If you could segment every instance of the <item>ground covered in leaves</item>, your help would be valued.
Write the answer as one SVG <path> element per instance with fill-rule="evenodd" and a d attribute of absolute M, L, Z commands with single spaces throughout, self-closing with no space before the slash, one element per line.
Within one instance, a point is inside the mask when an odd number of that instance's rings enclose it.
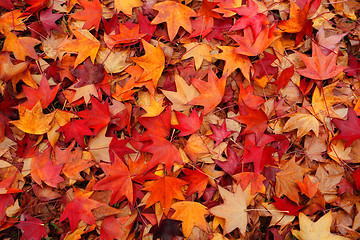
<path fill-rule="evenodd" d="M 286 0 L 280 1 L 261 0 L 188 0 L 182 1 L 155 0 L 0 0 L 0 239 L 161 239 L 165 240 L 178 239 L 356 239 L 360 238 L 360 122 L 359 41 L 360 29 L 358 21 L 360 4 L 354 0 Z"/>

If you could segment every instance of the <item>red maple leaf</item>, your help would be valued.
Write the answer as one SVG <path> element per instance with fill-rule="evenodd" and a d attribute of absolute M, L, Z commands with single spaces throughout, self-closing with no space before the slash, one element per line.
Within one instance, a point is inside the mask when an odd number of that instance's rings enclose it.
<path fill-rule="evenodd" d="M 75 13 L 71 15 L 71 17 L 77 19 L 85 21 L 84 25 L 83 26 L 84 29 L 90 29 L 91 27 L 95 27 L 96 31 L 98 31 L 102 15 L 102 8 L 100 3 L 99 0 L 87 1 L 89 0 L 78 0 L 80 4 L 84 7 L 84 10 Z"/>
<path fill-rule="evenodd" d="M 102 179 L 95 184 L 92 189 L 95 190 L 111 190 L 112 192 L 110 203 L 112 205 L 119 201 L 123 196 L 127 196 L 126 197 L 132 205 L 133 203 L 133 186 L 132 181 L 128 167 L 117 157 L 116 157 L 113 164 L 100 163 L 101 168 L 102 168 L 106 175 L 106 177 Z"/>
<path fill-rule="evenodd" d="M 208 181 L 208 177 L 201 169 L 197 168 L 195 170 L 191 170 L 185 168 L 182 170 L 185 175 L 182 179 L 187 182 L 189 183 L 188 188 L 185 195 L 189 196 L 196 192 L 198 192 L 198 197 L 200 198 L 203 194 L 207 186 Z"/>
<path fill-rule="evenodd" d="M 65 138 L 65 142 L 70 142 L 73 138 L 81 147 L 85 148 L 84 136 L 86 135 L 91 136 L 95 134 L 89 129 L 90 128 L 86 125 L 88 121 L 81 119 L 82 120 L 77 119 L 70 122 L 61 127 L 56 131 L 60 132 L 64 132 Z"/>
<path fill-rule="evenodd" d="M 86 119 L 86 125 L 91 129 L 93 129 L 94 134 L 96 134 L 103 128 L 107 126 L 111 119 L 108 102 L 100 103 L 100 102 L 97 98 L 93 97 L 91 97 L 91 104 L 92 108 L 89 110 L 84 110 L 77 113 L 78 116 L 84 118 L 85 121 Z"/>
<path fill-rule="evenodd" d="M 275 208 L 277 208 L 282 211 L 286 211 L 287 213 L 287 215 L 291 215 L 296 216 L 298 215 L 300 210 L 305 206 L 303 205 L 298 205 L 293 202 L 286 197 L 286 196 L 282 199 L 278 197 L 274 196 L 273 195 L 273 199 L 276 201 L 271 203 L 277 207 Z"/>
<path fill-rule="evenodd" d="M 52 7 L 51 7 L 46 10 L 42 11 L 40 14 L 40 21 L 42 24 L 44 29 L 47 33 L 49 36 L 51 33 L 50 29 L 56 30 L 60 32 L 62 32 L 62 31 L 58 25 L 56 25 L 55 21 L 56 21 L 64 15 L 60 14 L 53 14 L 52 11 Z"/>
<path fill-rule="evenodd" d="M 34 89 L 30 87 L 26 86 L 22 87 L 25 95 L 27 99 L 27 101 L 23 103 L 23 107 L 24 106 L 29 109 L 29 110 L 33 108 L 39 100 L 40 100 L 42 108 L 45 109 L 55 98 L 57 93 L 60 86 L 61 85 L 58 85 L 52 89 L 51 90 L 48 81 L 44 75 L 43 74 L 42 80 L 41 78 L 40 84 L 38 89 Z"/>
<path fill-rule="evenodd" d="M 125 145 L 131 140 L 130 138 L 126 139 L 118 139 L 115 134 L 109 145 L 109 151 L 111 162 L 114 162 L 115 157 L 113 156 L 115 155 L 119 157 L 124 163 L 126 162 L 124 156 L 124 155 L 134 153 L 135 151 Z"/>
<path fill-rule="evenodd" d="M 154 117 L 143 117 L 139 118 L 139 123 L 143 125 L 147 130 L 147 132 L 143 134 L 147 135 L 149 134 L 158 136 L 164 138 L 168 136 L 170 132 L 171 118 L 171 108 L 169 107 L 159 115 Z"/>
<path fill-rule="evenodd" d="M 213 132 L 213 134 L 207 136 L 211 139 L 215 141 L 215 143 L 214 147 L 218 146 L 221 142 L 233 133 L 233 131 L 229 131 L 228 133 L 226 126 L 226 121 L 223 121 L 223 123 L 219 129 L 216 125 L 212 124 L 210 124 L 210 126 Z"/>
<path fill-rule="evenodd" d="M 167 171 L 170 172 L 174 162 L 176 162 L 183 165 L 183 161 L 179 151 L 172 143 L 165 139 L 157 136 L 155 135 L 150 135 L 151 141 L 152 139 L 152 144 L 146 146 L 142 149 L 143 151 L 152 153 L 153 155 L 151 159 L 148 163 L 148 165 L 147 169 L 149 170 L 157 165 L 161 163 L 164 163 Z"/>
<path fill-rule="evenodd" d="M 105 77 L 105 74 L 103 73 L 104 67 L 104 65 L 100 64 L 93 64 L 90 58 L 86 58 L 86 59 L 83 64 L 84 65 L 79 65 L 76 69 L 71 71 L 73 75 L 77 77 L 79 81 L 74 85 L 75 88 L 79 88 L 87 85 L 94 84 L 101 82 Z"/>
<path fill-rule="evenodd" d="M 192 115 L 188 116 L 180 112 L 175 112 L 176 116 L 180 123 L 177 125 L 173 125 L 172 127 L 176 129 L 180 130 L 180 132 L 179 136 L 186 136 L 194 133 L 198 131 L 202 124 L 203 118 L 202 114 L 199 118 L 197 111 L 194 109 L 191 114 Z"/>
<path fill-rule="evenodd" d="M 123 217 L 115 218 L 115 216 L 110 216 L 105 218 L 101 225 L 100 234 L 100 240 L 105 240 L 122 239 L 124 238 L 125 232 L 123 228 L 129 217 Z"/>
<path fill-rule="evenodd" d="M 334 137 L 333 140 L 338 139 L 342 139 L 346 141 L 346 145 L 345 146 L 346 148 L 350 145 L 356 140 L 360 138 L 360 120 L 357 115 L 354 109 L 349 107 L 348 110 L 348 118 L 347 120 L 335 119 L 332 120 L 336 127 L 340 129 L 340 134 Z"/>
<path fill-rule="evenodd" d="M 229 145 L 228 144 L 227 151 L 227 159 L 225 162 L 217 160 L 216 159 L 216 164 L 220 167 L 227 173 L 230 175 L 234 175 L 239 170 L 239 166 L 241 166 L 241 159 L 236 153 L 234 149 L 234 148 Z"/>
<path fill-rule="evenodd" d="M 325 56 L 320 48 L 316 43 L 312 43 L 312 50 L 313 56 L 309 57 L 302 53 L 297 52 L 306 65 L 306 69 L 296 70 L 299 74 L 305 77 L 316 80 L 323 80 L 335 77 L 335 76 L 344 71 L 348 67 L 336 65 L 336 59 L 338 55 L 339 48 L 337 48 L 329 54 L 330 55 Z"/>
<path fill-rule="evenodd" d="M 28 215 L 26 216 L 25 216 L 23 220 L 17 224 L 16 223 L 16 227 L 20 229 L 22 231 L 22 235 L 21 240 L 29 239 L 30 240 L 39 240 L 43 239 L 43 237 L 47 238 L 48 236 L 47 231 L 43 223 L 40 219 Z"/>
<path fill-rule="evenodd" d="M 236 8 L 230 9 L 243 17 L 237 20 L 233 26 L 229 31 L 233 31 L 243 29 L 247 27 L 247 26 L 251 26 L 252 28 L 253 33 L 254 37 L 257 37 L 261 31 L 262 30 L 262 26 L 265 25 L 269 24 L 269 22 L 266 16 L 258 11 L 258 5 L 252 0 L 248 0 L 248 6 L 243 6 Z"/>
<path fill-rule="evenodd" d="M 261 110 L 256 110 L 246 107 L 244 107 L 245 111 L 249 114 L 245 115 L 239 116 L 234 117 L 235 120 L 239 122 L 243 123 L 247 125 L 246 129 L 241 133 L 244 134 L 254 133 L 256 137 L 256 142 L 260 139 L 267 127 L 267 115 L 260 109 Z"/>
<path fill-rule="evenodd" d="M 273 153 L 277 152 L 277 149 L 267 146 L 266 145 L 266 144 L 271 142 L 275 139 L 274 138 L 268 135 L 262 135 L 261 139 L 259 140 L 257 144 L 255 144 L 255 140 L 253 136 L 254 135 L 247 135 L 245 141 L 245 146 L 246 146 L 243 157 L 242 163 L 253 163 L 254 165 L 254 171 L 256 175 L 260 174 L 266 165 L 275 165 L 274 159 L 272 155 Z"/>
<path fill-rule="evenodd" d="M 84 193 L 80 190 L 76 188 L 74 188 L 75 196 L 75 198 L 67 205 L 62 214 L 60 218 L 60 222 L 64 221 L 67 217 L 69 219 L 70 227 L 71 227 L 71 231 L 74 231 L 77 227 L 79 221 L 81 220 L 91 225 L 96 224 L 94 215 L 92 214 L 91 210 L 99 207 L 103 205 L 103 203 L 98 202 L 89 198 L 92 194 L 94 192 L 84 192 Z"/>

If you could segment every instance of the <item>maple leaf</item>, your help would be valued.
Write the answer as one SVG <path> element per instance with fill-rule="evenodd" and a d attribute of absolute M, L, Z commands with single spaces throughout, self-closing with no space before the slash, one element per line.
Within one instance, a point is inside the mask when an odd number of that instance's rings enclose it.
<path fill-rule="evenodd" d="M 11 0 L 5 0 L 1 2 L 0 1 L 0 6 L 1 6 L 7 9 L 7 10 L 11 10 L 14 9 L 14 5 L 12 4 Z"/>
<path fill-rule="evenodd" d="M 159 79 L 164 69 L 165 65 L 165 56 L 163 51 L 159 45 L 155 47 L 149 43 L 142 39 L 141 43 L 143 44 L 145 51 L 145 55 L 140 57 L 135 57 L 131 58 L 134 62 L 144 69 L 144 72 L 139 80 L 140 81 L 145 81 L 152 80 L 154 87 L 156 87 Z"/>
<path fill-rule="evenodd" d="M 31 239 L 32 240 L 41 240 L 43 237 L 46 238 L 48 237 L 47 231 L 45 227 L 43 222 L 39 219 L 31 216 L 30 215 L 26 215 L 22 221 L 17 224 L 16 223 L 16 227 L 20 229 L 22 233 L 21 240 Z"/>
<path fill-rule="evenodd" d="M 123 239 L 125 234 L 125 232 L 123 228 L 129 218 L 130 217 L 121 217 L 115 218 L 115 216 L 110 216 L 105 218 L 101 225 L 100 232 L 100 240 L 102 240 Z"/>
<path fill-rule="evenodd" d="M 235 50 L 234 48 L 234 53 L 240 54 L 248 56 L 255 56 L 260 54 L 274 41 L 281 36 L 277 36 L 273 35 L 274 28 L 275 26 L 271 28 L 267 27 L 266 27 L 262 29 L 258 36 L 256 36 L 256 40 L 253 35 L 250 27 L 246 27 L 244 30 L 244 36 L 234 35 L 230 36 L 240 45 Z"/>
<path fill-rule="evenodd" d="M 301 58 L 306 65 L 306 69 L 296 70 L 299 74 L 305 77 L 316 80 L 323 80 L 335 77 L 346 69 L 348 67 L 336 65 L 336 59 L 338 54 L 338 48 L 337 48 L 327 56 L 324 55 L 319 46 L 315 42 L 312 45 L 312 50 L 313 56 L 309 57 L 302 53 L 296 52 Z"/>
<path fill-rule="evenodd" d="M 231 232 L 237 228 L 239 228 L 241 234 L 244 235 L 246 231 L 247 223 L 248 219 L 246 208 L 247 210 L 247 204 L 245 195 L 240 185 L 236 185 L 233 193 L 219 186 L 219 193 L 223 199 L 224 203 L 218 206 L 214 207 L 209 210 L 211 214 L 225 219 L 224 233 L 226 234 Z"/>
<path fill-rule="evenodd" d="M 13 30 L 18 31 L 22 31 L 26 29 L 26 26 L 23 21 L 26 18 L 23 14 L 20 9 L 16 9 L 14 10 L 9 12 L 3 13 L 0 17 L 0 33 L 4 34 L 5 32 Z M 4 1 L 1 1 L 0 5 L 0 7 L 3 2 L 4 4 Z M 5 0 L 5 2 L 8 1 L 12 1 L 10 0 Z"/>
<path fill-rule="evenodd" d="M 146 207 L 147 208 L 156 203 L 156 202 L 160 202 L 164 213 L 167 215 L 170 209 L 172 203 L 172 199 L 186 200 L 185 199 L 182 192 L 180 187 L 188 183 L 178 178 L 166 176 L 152 182 L 146 187 L 142 189 L 142 190 L 151 192 L 150 196 L 147 202 Z"/>
<path fill-rule="evenodd" d="M 78 53 L 78 55 L 74 63 L 74 68 L 75 68 L 87 58 L 90 57 L 91 61 L 94 63 L 97 54 L 100 47 L 100 43 L 89 31 L 80 29 L 75 29 L 77 30 L 72 31 L 76 38 L 76 40 L 65 40 L 58 45 L 58 50 Z"/>
<path fill-rule="evenodd" d="M 143 117 L 139 118 L 139 123 L 143 125 L 147 130 L 146 134 L 155 135 L 160 137 L 165 138 L 169 135 L 170 131 L 171 119 L 171 108 L 169 107 L 159 115 L 154 117 Z"/>
<path fill-rule="evenodd" d="M 237 181 L 243 189 L 246 189 L 249 185 L 250 184 L 251 189 L 250 194 L 252 195 L 257 193 L 265 193 L 266 189 L 263 183 L 264 179 L 265 181 L 267 179 L 262 175 L 261 174 L 257 175 L 255 173 L 251 172 L 243 172 L 241 173 L 240 173 L 233 175 L 233 178 L 237 180 Z"/>
<path fill-rule="evenodd" d="M 56 24 L 55 22 L 63 16 L 62 14 L 53 14 L 52 11 L 52 7 L 45 10 L 40 13 L 40 21 L 48 35 L 51 35 L 51 31 L 49 30 L 56 30 L 60 32 L 62 32 L 61 28 L 57 25 Z"/>
<path fill-rule="evenodd" d="M 39 100 L 31 110 L 29 110 L 24 106 L 20 105 L 18 109 L 20 119 L 18 120 L 8 122 L 11 123 L 21 130 L 27 133 L 40 135 L 46 133 L 51 129 L 54 116 L 55 112 L 52 112 L 48 114 L 43 114 L 43 112 L 40 101 Z"/>
<path fill-rule="evenodd" d="M 221 101 L 223 97 L 225 91 L 226 81 L 226 75 L 224 75 L 219 79 L 216 75 L 212 70 L 209 70 L 208 75 L 208 82 L 203 81 L 199 79 L 192 79 L 191 81 L 193 85 L 197 88 L 201 95 L 191 100 L 188 104 L 196 105 L 200 105 L 204 106 L 203 116 L 207 114 L 217 106 Z"/>
<path fill-rule="evenodd" d="M 89 29 L 93 26 L 98 32 L 100 22 L 101 20 L 102 12 L 102 8 L 100 3 L 99 0 L 94 0 L 90 1 L 86 0 L 76 0 L 83 6 L 84 10 L 79 11 L 71 15 L 71 17 L 77 19 L 85 21 L 84 25 L 83 26 L 84 29 Z"/>
<path fill-rule="evenodd" d="M 34 38 L 30 37 L 19 37 L 19 39 L 16 35 L 9 31 L 8 31 L 4 33 L 6 37 L 4 43 L 2 51 L 6 51 L 13 52 L 14 55 L 16 59 L 20 60 L 25 61 L 26 56 L 28 56 L 36 60 L 38 59 L 38 56 L 34 48 L 34 46 L 41 43 L 40 41 Z"/>
<path fill-rule="evenodd" d="M 187 188 L 186 195 L 189 196 L 193 194 L 193 193 L 198 192 L 198 197 L 202 196 L 207 186 L 208 181 L 208 177 L 202 170 L 197 168 L 195 170 L 191 170 L 185 168 L 182 170 L 185 175 L 182 179 L 187 182 L 189 183 L 188 190 Z"/>
<path fill-rule="evenodd" d="M 283 70 L 280 75 L 277 79 L 277 80 L 271 83 L 277 85 L 277 91 L 278 93 L 280 89 L 286 87 L 291 78 L 294 75 L 295 69 L 293 64 L 292 66 Z"/>
<path fill-rule="evenodd" d="M 182 111 L 190 109 L 191 106 L 186 104 L 195 98 L 199 96 L 199 93 L 197 89 L 192 85 L 188 85 L 183 78 L 178 75 L 175 75 L 176 92 L 164 90 L 162 90 L 162 92 L 173 104 L 171 108 L 176 111 Z"/>
<path fill-rule="evenodd" d="M 252 109 L 257 110 L 261 104 L 262 104 L 266 101 L 261 97 L 256 95 L 254 95 L 254 87 L 251 85 L 249 85 L 245 90 L 242 85 L 241 83 L 239 86 L 239 104 L 241 105 L 245 104 L 248 107 Z"/>
<path fill-rule="evenodd" d="M 291 1 L 290 4 L 290 17 L 288 20 L 280 21 L 278 24 L 278 28 L 282 31 L 290 33 L 297 33 L 303 30 L 305 26 L 308 22 L 307 15 L 308 15 L 309 7 L 311 2 L 307 1 L 306 5 L 302 8 L 299 7 L 295 1 Z"/>
<path fill-rule="evenodd" d="M 262 29 L 262 26 L 265 25 L 269 24 L 269 22 L 267 18 L 264 14 L 260 13 L 259 14 L 258 5 L 252 0 L 248 0 L 248 6 L 243 6 L 231 9 L 233 11 L 242 16 L 240 19 L 238 19 L 229 31 L 233 31 L 246 28 L 247 26 L 251 26 L 253 30 L 254 34 L 254 36 L 258 36 Z"/>
<path fill-rule="evenodd" d="M 80 189 L 74 188 L 75 196 L 75 197 L 65 208 L 60 218 L 60 222 L 64 221 L 67 217 L 68 218 L 70 223 L 71 231 L 73 231 L 76 229 L 79 222 L 81 220 L 91 225 L 96 224 L 95 219 L 95 218 L 92 213 L 91 210 L 99 207 L 103 205 L 105 205 L 104 204 L 91 199 L 90 198 L 93 192 L 85 192 L 83 193 Z"/>
<path fill-rule="evenodd" d="M 64 132 L 65 138 L 65 142 L 70 142 L 73 138 L 81 147 L 85 148 L 84 136 L 86 135 L 91 136 L 94 134 L 86 125 L 87 121 L 85 120 L 81 120 L 77 119 L 67 123 L 63 126 L 58 129 L 57 132 Z"/>
<path fill-rule="evenodd" d="M 38 89 L 34 89 L 24 85 L 23 90 L 25 95 L 27 99 L 27 101 L 22 105 L 26 107 L 26 108 L 31 109 L 36 105 L 39 100 L 41 104 L 41 106 L 44 110 L 55 98 L 57 93 L 60 86 L 61 85 L 58 85 L 52 89 L 51 90 L 48 81 L 44 75 L 43 74 L 42 80 L 41 78 L 40 84 Z"/>
<path fill-rule="evenodd" d="M 48 5 L 46 4 L 50 1 L 48 0 L 24 0 L 26 3 L 30 5 L 25 11 L 28 12 L 33 13 L 38 11 L 42 9 Z"/>
<path fill-rule="evenodd" d="M 161 163 L 165 164 L 166 171 L 170 172 L 174 162 L 176 162 L 183 165 L 183 161 L 179 152 L 179 151 L 172 143 L 165 139 L 161 137 L 159 137 L 155 135 L 150 135 L 151 141 L 152 139 L 152 144 L 143 148 L 142 151 L 149 152 L 153 154 L 152 158 L 151 159 L 148 163 L 148 165 L 147 169 L 149 170 L 157 165 Z"/>
<path fill-rule="evenodd" d="M 259 140 L 263 134 L 267 127 L 267 119 L 268 119 L 265 113 L 260 109 L 261 110 L 256 110 L 249 108 L 245 106 L 245 108 L 248 114 L 247 115 L 237 116 L 233 118 L 235 120 L 241 123 L 243 123 L 247 125 L 246 129 L 241 133 L 244 134 L 254 133 L 256 137 L 256 141 L 260 141 Z"/>
<path fill-rule="evenodd" d="M 132 15 L 132 9 L 137 7 L 141 7 L 143 4 L 144 3 L 140 0 L 115 0 L 114 2 L 115 8 L 117 11 L 121 11 L 125 14 L 128 15 Z"/>
<path fill-rule="evenodd" d="M 298 185 L 302 193 L 309 197 L 310 198 L 314 197 L 316 193 L 318 190 L 319 182 L 313 184 L 310 179 L 308 175 L 306 175 L 303 180 L 303 182 L 297 181 L 296 182 Z"/>
<path fill-rule="evenodd" d="M 179 112 L 175 112 L 177 118 L 179 122 L 180 123 L 176 125 L 172 125 L 173 128 L 180 130 L 179 136 L 186 136 L 192 134 L 196 132 L 200 129 L 201 126 L 203 121 L 203 117 L 202 115 L 199 117 L 197 112 L 195 108 L 191 113 L 190 116 L 188 116 L 184 114 Z"/>
<path fill-rule="evenodd" d="M 332 139 L 334 140 L 338 139 L 342 139 L 346 141 L 345 148 L 346 148 L 351 145 L 354 141 L 360 138 L 360 133 L 359 129 L 360 125 L 360 120 L 357 115 L 353 108 L 348 107 L 348 119 L 346 120 L 336 119 L 332 119 L 332 121 L 341 132 L 336 136 Z"/>
<path fill-rule="evenodd" d="M 182 227 L 184 236 L 187 238 L 189 237 L 195 225 L 196 226 L 198 227 L 205 232 L 208 232 L 208 225 L 204 216 L 208 214 L 209 213 L 205 206 L 197 202 L 187 201 L 181 201 L 173 204 L 171 206 L 175 211 L 171 218 L 173 219 L 182 221 Z"/>
<path fill-rule="evenodd" d="M 286 123 L 283 129 L 284 132 L 289 132 L 295 130 L 293 129 L 298 129 L 297 133 L 297 137 L 300 138 L 302 137 L 312 130 L 315 134 L 317 136 L 318 136 L 319 130 L 319 122 L 313 115 L 305 113 L 295 113 L 291 115 L 291 117 Z"/>
<path fill-rule="evenodd" d="M 74 86 L 75 88 L 79 88 L 87 85 L 99 83 L 100 82 L 104 79 L 105 75 L 103 72 L 104 68 L 104 65 L 100 64 L 93 64 L 90 59 L 91 58 L 86 58 L 83 65 L 78 66 L 77 68 L 71 71 L 75 77 L 79 80 Z"/>
<path fill-rule="evenodd" d="M 276 201 L 271 203 L 271 204 L 275 205 L 278 209 L 282 211 L 286 211 L 288 215 L 292 215 L 296 216 L 298 215 L 300 210 L 305 206 L 303 205 L 298 205 L 291 201 L 286 197 L 285 198 L 281 198 L 274 196 L 273 195 L 273 199 Z"/>
<path fill-rule="evenodd" d="M 107 126 L 110 121 L 111 117 L 110 115 L 109 106 L 107 102 L 101 103 L 100 102 L 97 98 L 93 97 L 91 99 L 91 106 L 92 106 L 91 110 L 85 110 L 78 112 L 77 113 L 78 116 L 83 118 L 86 122 L 86 124 L 89 128 L 93 129 L 94 134 L 96 134 L 103 128 Z"/>
<path fill-rule="evenodd" d="M 214 57 L 225 61 L 225 65 L 223 71 L 225 74 L 230 75 L 238 68 L 240 69 L 246 79 L 250 80 L 250 69 L 252 65 L 250 61 L 248 56 L 246 56 L 239 54 L 238 54 L 233 51 L 237 48 L 236 47 L 228 46 L 218 46 L 216 47 L 223 51 L 222 52 L 212 56 Z"/>
<path fill-rule="evenodd" d="M 29 63 L 27 62 L 22 62 L 17 64 L 13 64 L 11 61 L 9 52 L 1 52 L 0 55 L 0 79 L 4 80 L 2 81 L 7 81 L 14 77 L 15 76 L 26 70 Z"/>
<path fill-rule="evenodd" d="M 186 47 L 186 51 L 185 53 L 182 57 L 181 59 L 187 59 L 193 57 L 195 61 L 195 67 L 197 71 L 201 66 L 204 60 L 209 61 L 207 62 L 212 62 L 212 57 L 210 54 L 210 53 L 213 49 L 207 44 L 203 43 L 193 42 L 194 43 L 189 43 L 184 45 L 185 49 Z"/>
<path fill-rule="evenodd" d="M 114 159 L 114 152 L 124 163 L 125 161 L 124 155 L 134 153 L 136 152 L 132 149 L 126 146 L 126 144 L 132 139 L 120 139 L 120 140 L 114 135 L 110 143 L 109 148 L 112 151 L 108 152 L 110 153 L 110 158 L 113 159 Z"/>
<path fill-rule="evenodd" d="M 190 17 L 196 17 L 197 15 L 195 11 L 188 7 L 180 3 L 173 1 L 166 1 L 159 3 L 155 4 L 152 9 L 159 11 L 155 18 L 152 20 L 151 24 L 158 24 L 163 22 L 167 22 L 167 28 L 170 41 L 173 41 L 181 25 L 187 32 L 192 32 Z M 172 11 L 168 11 L 168 9 L 172 9 Z"/>
<path fill-rule="evenodd" d="M 130 203 L 133 204 L 133 186 L 129 170 L 125 164 L 118 158 L 116 158 L 113 164 L 100 163 L 101 168 L 102 168 L 106 175 L 106 177 L 99 181 L 93 186 L 92 190 L 111 190 L 112 192 L 110 203 L 112 205 L 119 201 L 121 197 L 126 196 Z"/>
<path fill-rule="evenodd" d="M 289 160 L 282 165 L 281 166 L 282 171 L 276 173 L 276 182 L 275 191 L 277 196 L 280 197 L 284 194 L 291 200 L 298 204 L 299 201 L 298 186 L 296 182 L 297 181 L 302 181 L 303 179 L 303 175 L 311 169 L 304 168 L 298 165 L 295 161 L 295 157 L 294 157 L 290 160 Z"/>
<path fill-rule="evenodd" d="M 136 25 L 132 28 L 130 29 L 123 24 L 119 24 L 119 28 L 120 34 L 114 35 L 108 35 L 110 36 L 105 35 L 105 42 L 107 46 L 111 49 L 114 48 L 115 45 L 120 44 L 133 44 L 137 43 L 140 39 L 147 35 L 143 33 L 139 33 L 140 25 Z"/>
<path fill-rule="evenodd" d="M 334 240 L 343 240 L 348 239 L 348 238 L 340 236 L 333 234 L 330 232 L 330 228 L 332 223 L 332 213 L 330 210 L 328 213 L 323 216 L 316 222 L 312 222 L 310 218 L 307 217 L 304 213 L 300 213 L 299 215 L 299 219 L 300 231 L 296 230 L 292 230 L 292 234 L 296 237 L 301 240 L 323 239 Z"/>
<path fill-rule="evenodd" d="M 214 147 L 218 146 L 223 140 L 230 136 L 233 132 L 234 131 L 227 131 L 226 125 L 226 121 L 223 121 L 222 126 L 221 124 L 220 128 L 219 128 L 212 124 L 210 124 L 210 126 L 213 132 L 213 134 L 207 136 L 211 139 L 215 141 L 215 143 Z"/>

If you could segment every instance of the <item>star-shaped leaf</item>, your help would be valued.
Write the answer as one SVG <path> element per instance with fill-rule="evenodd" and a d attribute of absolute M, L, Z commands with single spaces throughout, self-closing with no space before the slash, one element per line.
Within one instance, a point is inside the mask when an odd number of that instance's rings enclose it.
<path fill-rule="evenodd" d="M 52 127 L 52 120 L 53 122 L 55 112 L 53 112 L 49 114 L 43 114 L 43 109 L 42 109 L 40 101 L 39 100 L 31 110 L 29 110 L 25 107 L 21 105 L 19 107 L 19 114 L 20 118 L 19 120 L 11 121 L 9 122 L 11 123 L 21 130 L 27 133 L 40 135 L 48 132 Z"/>
<path fill-rule="evenodd" d="M 338 47 L 328 55 L 324 55 L 320 48 L 316 43 L 312 43 L 312 53 L 313 53 L 312 57 L 308 57 L 308 56 L 302 53 L 297 52 L 297 53 L 305 63 L 306 67 L 305 69 L 297 70 L 299 74 L 305 77 L 316 80 L 324 80 L 335 77 L 346 69 L 348 67 L 337 65 L 336 60 L 338 54 Z"/>
<path fill-rule="evenodd" d="M 318 220 L 314 222 L 308 217 L 303 213 L 299 213 L 299 219 L 300 231 L 296 230 L 292 230 L 293 235 L 299 239 L 302 240 L 324 239 L 331 240 L 344 240 L 348 239 L 348 238 L 340 236 L 333 234 L 330 232 L 330 228 L 332 224 L 332 213 L 330 210 L 328 213 L 323 216 Z"/>
<path fill-rule="evenodd" d="M 86 0 L 78 0 L 81 5 L 84 9 L 73 14 L 70 16 L 73 18 L 85 21 L 83 28 L 86 29 L 90 30 L 91 27 L 93 27 L 98 31 L 102 15 L 102 8 L 100 3 L 99 0 L 94 0 L 90 1 Z"/>
<path fill-rule="evenodd" d="M 167 23 L 168 32 L 170 40 L 171 41 L 174 39 L 181 25 L 186 31 L 190 32 L 192 31 L 190 17 L 196 17 L 197 15 L 195 11 L 188 7 L 178 2 L 172 1 L 166 1 L 155 4 L 152 9 L 159 11 L 159 12 L 150 24 L 158 24 L 163 22 Z M 171 11 L 168 10 L 171 9 Z"/>
<path fill-rule="evenodd" d="M 226 81 L 226 75 L 224 75 L 220 78 L 217 77 L 215 73 L 211 70 L 209 70 L 208 75 L 208 82 L 203 81 L 199 79 L 192 79 L 192 84 L 197 88 L 200 93 L 200 96 L 195 98 L 188 103 L 189 104 L 196 105 L 200 105 L 204 106 L 203 116 L 207 114 L 217 106 L 221 101 L 223 97 L 225 91 Z"/>
<path fill-rule="evenodd" d="M 71 231 L 75 231 L 80 220 L 81 220 L 91 225 L 96 224 L 94 214 L 90 211 L 103 205 L 104 204 L 91 199 L 90 198 L 93 192 L 81 192 L 81 190 L 74 188 L 75 194 L 75 198 L 67 205 L 62 214 L 60 218 L 60 222 L 64 221 L 67 217 L 68 218 L 70 223 Z"/>
<path fill-rule="evenodd" d="M 146 208 L 149 207 L 157 202 L 160 202 L 164 212 L 166 216 L 170 209 L 172 203 L 172 199 L 186 200 L 185 199 L 181 190 L 181 186 L 185 185 L 188 183 L 178 178 L 165 176 L 153 182 L 143 189 L 142 190 L 151 192 L 151 193 L 146 205 Z"/>
<path fill-rule="evenodd" d="M 100 163 L 101 168 L 102 168 L 106 175 L 106 177 L 102 179 L 95 184 L 92 189 L 95 190 L 111 190 L 112 192 L 110 203 L 112 205 L 119 201 L 123 196 L 127 196 L 126 197 L 132 205 L 133 203 L 133 186 L 129 170 L 127 166 L 117 157 L 113 164 Z"/>

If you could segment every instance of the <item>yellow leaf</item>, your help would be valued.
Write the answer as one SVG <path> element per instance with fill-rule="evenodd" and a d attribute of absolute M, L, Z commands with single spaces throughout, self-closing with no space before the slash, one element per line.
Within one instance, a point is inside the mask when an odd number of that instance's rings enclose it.
<path fill-rule="evenodd" d="M 223 218 L 226 220 L 224 228 L 224 234 L 229 233 L 237 228 L 239 228 L 241 234 L 244 235 L 246 231 L 247 223 L 247 206 L 245 194 L 241 188 L 240 185 L 236 185 L 235 189 L 233 193 L 219 186 L 219 190 L 220 194 L 224 201 L 222 205 L 217 206 L 210 209 L 210 212 L 216 216 Z"/>
<path fill-rule="evenodd" d="M 189 237 L 194 227 L 195 226 L 199 227 L 202 231 L 208 232 L 208 224 L 204 216 L 204 215 L 208 214 L 208 211 L 205 206 L 197 202 L 187 201 L 182 201 L 172 204 L 171 208 L 175 209 L 175 213 L 173 214 L 171 218 L 173 219 L 182 221 L 182 227 L 184 235 L 187 239 Z"/>
<path fill-rule="evenodd" d="M 315 134 L 317 136 L 318 136 L 319 130 L 319 122 L 313 115 L 304 113 L 294 113 L 286 123 L 283 129 L 284 132 L 290 132 L 296 129 L 298 130 L 297 133 L 297 138 L 301 138 L 312 130 Z"/>
<path fill-rule="evenodd" d="M 300 231 L 296 230 L 292 230 L 292 234 L 300 240 L 315 240 L 313 239 L 322 240 L 342 240 L 349 239 L 349 238 L 344 237 L 333 234 L 330 232 L 330 228 L 332 223 L 332 212 L 330 211 L 316 222 L 312 222 L 311 219 L 304 214 L 302 213 L 299 214 L 299 219 Z"/>
<path fill-rule="evenodd" d="M 30 110 L 21 105 L 19 107 L 19 112 L 20 120 L 10 121 L 10 123 L 14 124 L 16 127 L 25 132 L 31 134 L 35 134 L 40 135 L 48 132 L 51 128 L 53 124 L 52 121 L 54 117 L 55 112 L 53 112 L 49 114 L 43 114 L 41 105 L 40 101 Z"/>
<path fill-rule="evenodd" d="M 183 78 L 178 75 L 175 75 L 176 92 L 164 90 L 162 90 L 162 93 L 173 103 L 172 108 L 172 110 L 179 111 L 183 111 L 191 109 L 191 105 L 187 105 L 188 102 L 197 97 L 200 95 L 198 90 L 192 85 L 188 85 Z"/>
<path fill-rule="evenodd" d="M 200 68 L 203 61 L 204 60 L 211 62 L 212 62 L 212 58 L 210 54 L 210 51 L 214 50 L 208 45 L 204 43 L 193 42 L 193 43 L 184 44 L 185 49 L 186 47 L 186 52 L 183 56 L 181 60 L 186 59 L 193 57 L 195 61 L 195 67 L 197 71 Z"/>

